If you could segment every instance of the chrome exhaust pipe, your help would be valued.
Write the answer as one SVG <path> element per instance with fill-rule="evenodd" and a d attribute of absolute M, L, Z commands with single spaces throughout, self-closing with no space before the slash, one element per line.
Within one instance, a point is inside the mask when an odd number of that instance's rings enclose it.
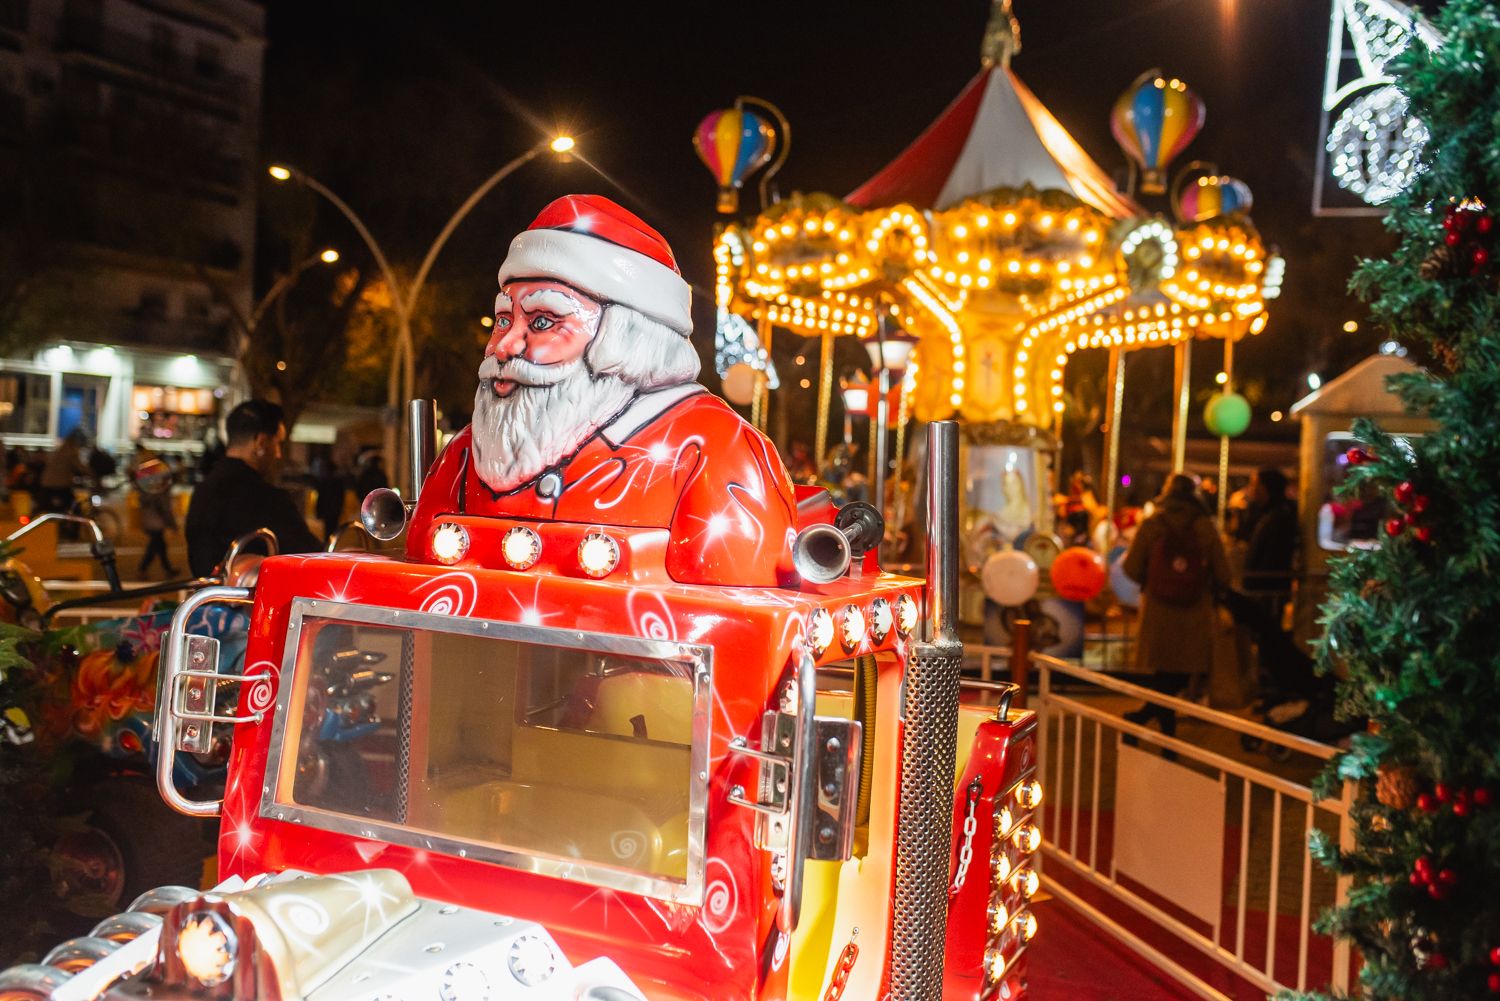
<path fill-rule="evenodd" d="M 952 843 L 953 773 L 956 756 L 959 686 L 963 649 L 956 632 L 958 572 L 957 504 L 958 426 L 953 420 L 929 424 L 927 638 L 910 646 L 904 677 L 904 726 L 897 825 L 895 890 L 890 971 L 891 997 L 909 1001 L 940 1001 L 943 994 L 944 932 L 947 916 L 949 863 Z"/>
<path fill-rule="evenodd" d="M 408 403 L 409 472 L 411 488 L 410 499 L 414 504 L 419 497 L 427 475 L 435 460 L 437 433 L 435 403 L 429 399 L 415 399 Z"/>

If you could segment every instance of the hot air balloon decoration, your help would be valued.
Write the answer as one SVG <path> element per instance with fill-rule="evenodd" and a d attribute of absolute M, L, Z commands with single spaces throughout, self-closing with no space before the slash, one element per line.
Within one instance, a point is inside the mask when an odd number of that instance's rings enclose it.
<path fill-rule="evenodd" d="M 1179 219 L 1186 223 L 1194 223 L 1224 216 L 1248 213 L 1254 203 L 1252 193 L 1244 182 L 1229 176 L 1201 176 L 1185 186 L 1173 185 L 1179 188 L 1174 194 L 1174 209 Z"/>
<path fill-rule="evenodd" d="M 1111 130 L 1119 145 L 1141 168 L 1140 191 L 1145 194 L 1164 194 L 1166 168 L 1201 130 L 1205 117 L 1205 105 L 1180 79 L 1164 77 L 1158 68 L 1143 73 L 1117 100 L 1111 114 Z"/>
<path fill-rule="evenodd" d="M 698 155 L 719 185 L 718 211 L 729 215 L 737 211 L 739 190 L 745 179 L 769 160 L 777 137 L 776 130 L 764 118 L 752 111 L 738 106 L 711 112 L 700 122 L 692 138 Z"/>

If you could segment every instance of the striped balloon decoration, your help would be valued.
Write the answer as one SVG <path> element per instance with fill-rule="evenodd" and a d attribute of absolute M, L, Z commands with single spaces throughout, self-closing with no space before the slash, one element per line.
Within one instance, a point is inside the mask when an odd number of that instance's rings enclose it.
<path fill-rule="evenodd" d="M 1195 223 L 1223 216 L 1248 213 L 1253 205 L 1253 194 L 1244 182 L 1232 177 L 1219 175 L 1198 177 L 1194 182 L 1183 187 L 1177 196 L 1175 210 L 1178 218 L 1184 222 Z"/>
<path fill-rule="evenodd" d="M 1144 194 L 1161 194 L 1165 192 L 1165 173 L 1168 165 L 1186 147 L 1202 128 L 1205 117 L 1204 103 L 1181 80 L 1164 77 L 1158 68 L 1143 73 L 1117 100 L 1111 114 L 1111 131 L 1124 152 L 1137 163 L 1142 171 L 1140 189 Z"/>
<path fill-rule="evenodd" d="M 698 155 L 719 185 L 718 210 L 724 213 L 734 213 L 738 207 L 738 191 L 745 179 L 769 160 L 776 137 L 775 129 L 761 117 L 740 107 L 712 111 L 700 123 L 694 133 L 693 142 Z"/>

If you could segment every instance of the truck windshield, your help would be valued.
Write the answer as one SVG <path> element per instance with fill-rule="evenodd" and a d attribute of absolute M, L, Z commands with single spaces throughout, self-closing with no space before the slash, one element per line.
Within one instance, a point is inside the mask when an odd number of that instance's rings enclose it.
<path fill-rule="evenodd" d="M 701 877 L 703 783 L 694 781 L 707 748 L 707 651 L 657 642 L 301 599 L 295 603 L 283 677 L 290 680 L 277 716 L 278 774 L 265 811 L 301 823 L 500 862 L 568 878 L 683 901 L 695 896 Z"/>

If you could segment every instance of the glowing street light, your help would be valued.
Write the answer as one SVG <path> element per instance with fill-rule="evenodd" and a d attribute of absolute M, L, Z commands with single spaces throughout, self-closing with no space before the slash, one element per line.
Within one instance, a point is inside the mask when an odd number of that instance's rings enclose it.
<path fill-rule="evenodd" d="M 268 174 L 279 183 L 293 179 L 321 196 L 339 210 L 356 230 L 371 253 L 391 294 L 391 301 L 398 320 L 397 338 L 387 382 L 388 395 L 387 408 L 390 413 L 398 413 L 402 396 L 409 400 L 415 395 L 415 366 L 411 322 L 416 302 L 437 256 L 457 226 L 484 196 L 509 175 L 545 151 L 549 150 L 568 161 L 577 143 L 571 136 L 559 135 L 539 142 L 501 167 L 478 186 L 450 217 L 433 241 L 410 283 L 404 287 L 397 279 L 384 253 L 364 223 L 352 209 L 330 189 L 308 174 L 284 164 L 273 164 L 268 167 Z M 387 423 L 385 446 L 387 468 L 395 468 L 397 426 Z"/>
<path fill-rule="evenodd" d="M 329 248 L 324 250 L 318 255 L 320 260 L 326 264 L 335 264 L 340 258 L 340 254 L 335 248 Z"/>

